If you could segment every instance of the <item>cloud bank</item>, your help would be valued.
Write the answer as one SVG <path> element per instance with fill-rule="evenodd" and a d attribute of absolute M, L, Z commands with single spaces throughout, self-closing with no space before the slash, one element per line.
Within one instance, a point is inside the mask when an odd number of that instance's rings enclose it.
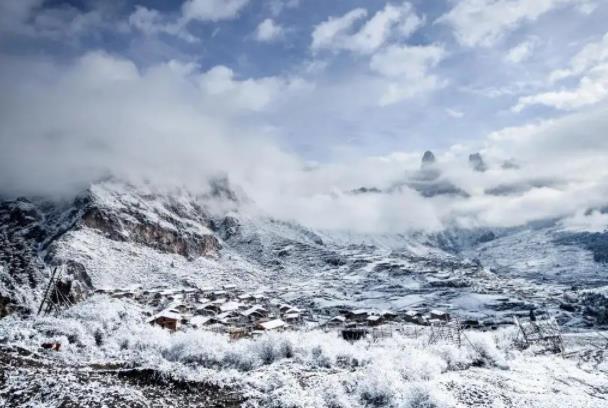
<path fill-rule="evenodd" d="M 438 5 L 400 1 L 365 4 L 365 8 L 343 2 L 301 2 L 297 0 L 187 0 L 156 7 L 120 2 L 57 2 L 5 0 L 0 7 L 0 194 L 9 198 L 19 195 L 69 195 L 108 175 L 136 182 L 147 179 L 160 187 L 185 186 L 195 191 L 206 188 L 208 178 L 225 173 L 267 214 L 323 229 L 391 233 L 415 230 L 437 231 L 448 226 L 477 227 L 508 227 L 548 218 L 563 218 L 563 228 L 601 230 L 606 208 L 608 51 L 604 22 L 608 7 L 585 0 L 466 0 Z M 438 159 L 430 173 L 420 172 L 421 153 L 432 146 Z M 468 157 L 478 151 L 486 164 L 477 172 Z"/>
<path fill-rule="evenodd" d="M 283 219 L 295 220 L 313 228 L 381 233 L 420 230 L 436 231 L 451 225 L 466 227 L 508 227 L 550 217 L 566 217 L 605 206 L 608 189 L 608 140 L 604 136 L 608 127 L 607 107 L 536 124 L 494 132 L 479 144 L 455 146 L 437 155 L 440 178 L 456 185 L 468 193 L 469 197 L 442 195 L 426 199 L 406 184 L 418 174 L 421 152 L 399 153 L 383 156 L 341 160 L 331 163 L 310 163 L 280 148 L 272 133 L 250 115 L 280 109 L 283 100 L 309 91 L 310 87 L 296 79 L 283 77 L 255 79 L 239 78 L 227 67 L 219 66 L 207 70 L 175 61 L 140 69 L 128 59 L 101 52 L 89 52 L 64 66 L 41 58 L 6 58 L 0 70 L 0 82 L 5 91 L 0 98 L 0 185 L 4 195 L 71 193 L 108 174 L 129 180 L 150 180 L 159 185 L 185 185 L 192 189 L 203 188 L 209 177 L 226 173 L 233 182 L 242 187 L 264 212 Z M 469 153 L 480 150 L 490 168 L 484 173 L 474 171 L 466 160 Z M 513 187 L 507 195 L 487 193 L 501 186 Z M 513 158 L 520 164 L 519 169 L 501 165 L 505 160 Z M 376 188 L 384 192 L 352 193 L 360 187 Z"/>

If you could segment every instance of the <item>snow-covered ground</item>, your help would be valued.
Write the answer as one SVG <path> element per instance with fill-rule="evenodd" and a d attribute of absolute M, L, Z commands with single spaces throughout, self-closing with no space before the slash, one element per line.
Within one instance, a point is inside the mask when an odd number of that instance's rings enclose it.
<path fill-rule="evenodd" d="M 608 396 L 608 343 L 601 335 L 577 334 L 566 337 L 567 351 L 563 356 L 543 352 L 540 348 L 520 350 L 512 327 L 488 333 L 468 331 L 462 348 L 447 343 L 427 344 L 428 337 L 423 333 L 413 337 L 395 330 L 392 337 L 373 342 L 366 340 L 350 343 L 341 339 L 335 331 L 289 331 L 268 334 L 254 339 L 231 341 L 224 335 L 202 330 L 190 330 L 174 333 L 147 325 L 139 305 L 99 295 L 63 312 L 60 316 L 26 320 L 7 318 L 0 321 L 0 346 L 2 350 L 0 385 L 0 402 L 7 406 L 59 406 L 63 400 L 77 401 L 77 405 L 103 406 L 174 406 L 177 401 L 218 406 L 274 407 L 567 407 L 605 407 Z M 60 342 L 62 346 L 59 352 L 43 350 L 39 346 L 45 342 Z"/>
<path fill-rule="evenodd" d="M 221 334 L 191 328 L 173 334 L 145 323 L 148 316 L 159 311 L 148 305 L 96 295 L 54 316 L 36 318 L 17 313 L 0 320 L 0 403 L 9 406 L 152 406 L 347 407 L 448 407 L 471 406 L 502 407 L 605 407 L 608 400 L 607 340 L 593 331 L 608 324 L 607 266 L 581 245 L 558 243 L 563 230 L 552 225 L 501 232 L 483 243 L 477 239 L 488 232 L 452 232 L 447 246 L 433 236 L 422 234 L 365 235 L 346 232 L 314 231 L 297 224 L 234 208 L 243 203 L 230 199 L 227 206 L 197 206 L 199 198 L 180 191 L 168 196 L 149 191 L 136 191 L 120 183 L 109 182 L 93 186 L 80 201 L 55 208 L 14 203 L 5 208 L 6 220 L 16 211 L 22 221 L 0 225 L 6 239 L 32 235 L 24 246 L 36 261 L 73 266 L 84 273 L 70 275 L 70 279 L 90 279 L 90 289 L 166 288 L 171 289 L 215 287 L 232 284 L 245 291 L 266 291 L 281 295 L 282 300 L 329 317 L 339 309 L 366 308 L 391 311 L 443 309 L 464 319 L 477 320 L 486 328 L 501 326 L 533 309 L 546 310 L 572 331 L 567 337 L 565 356 L 548 354 L 538 349 L 521 350 L 510 327 L 488 332 L 470 331 L 461 349 L 451 344 L 427 344 L 428 335 L 413 336 L 399 324 L 391 328 L 392 337 L 376 341 L 344 342 L 336 331 L 292 330 L 234 342 Z M 35 312 L 50 275 L 50 269 L 26 268 L 19 274 L 0 264 L 0 295 L 9 294 Z M 61 342 L 59 352 L 39 349 L 44 342 Z M 6 258 L 17 259 L 12 252 Z"/>

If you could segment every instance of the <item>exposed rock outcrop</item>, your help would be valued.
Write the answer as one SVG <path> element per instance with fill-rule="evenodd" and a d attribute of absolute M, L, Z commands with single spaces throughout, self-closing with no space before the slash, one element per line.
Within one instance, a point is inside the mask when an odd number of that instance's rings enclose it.
<path fill-rule="evenodd" d="M 421 169 L 424 169 L 435 164 L 436 162 L 436 158 L 432 151 L 425 151 L 422 157 L 421 162 Z"/>
<path fill-rule="evenodd" d="M 215 228 L 223 240 L 228 240 L 238 235 L 240 231 L 240 221 L 236 217 L 232 216 L 225 216 L 222 220 Z"/>
<path fill-rule="evenodd" d="M 424 197 L 432 197 L 440 195 L 448 195 L 464 197 L 468 197 L 469 194 L 448 180 L 444 179 L 439 168 L 434 154 L 430 151 L 426 151 L 421 160 L 421 169 L 405 184 L 410 188 L 414 189 Z"/>
<path fill-rule="evenodd" d="M 176 253 L 188 258 L 194 258 L 200 256 L 214 256 L 221 247 L 219 241 L 211 234 L 202 234 L 189 231 L 182 225 L 170 225 L 150 222 L 129 217 L 122 217 L 118 214 L 111 213 L 98 208 L 92 208 L 83 215 L 82 224 L 88 227 L 98 230 L 108 238 L 119 241 L 128 241 L 151 247 L 162 252 Z"/>

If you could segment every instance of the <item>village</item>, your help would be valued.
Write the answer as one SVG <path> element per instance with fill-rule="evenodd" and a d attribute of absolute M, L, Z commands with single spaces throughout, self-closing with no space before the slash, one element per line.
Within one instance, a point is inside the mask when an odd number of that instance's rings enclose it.
<path fill-rule="evenodd" d="M 257 336 L 270 331 L 278 331 L 287 329 L 300 330 L 322 329 L 339 331 L 346 340 L 356 340 L 368 334 L 387 336 L 400 324 L 420 326 L 435 326 L 446 325 L 452 320 L 449 313 L 443 310 L 434 309 L 426 311 L 416 309 L 400 311 L 361 309 L 313 310 L 284 302 L 276 291 L 247 292 L 239 289 L 234 285 L 224 285 L 220 288 L 207 287 L 197 288 L 171 289 L 161 288 L 143 290 L 139 288 L 109 290 L 105 289 L 97 289 L 96 294 L 104 294 L 117 299 L 127 299 L 154 310 L 155 312 L 146 312 L 148 323 L 159 326 L 172 332 L 190 328 L 207 330 L 227 334 L 233 340 Z"/>

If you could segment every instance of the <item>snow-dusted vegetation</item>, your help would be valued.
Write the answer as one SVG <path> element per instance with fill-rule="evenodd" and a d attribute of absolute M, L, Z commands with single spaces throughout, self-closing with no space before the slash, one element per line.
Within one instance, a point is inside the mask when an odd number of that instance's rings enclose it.
<path fill-rule="evenodd" d="M 0 343 L 4 350 L 29 350 L 37 360 L 89 370 L 145 370 L 155 376 L 179 383 L 203 384 L 207 387 L 227 388 L 238 394 L 242 405 L 252 407 L 389 407 L 526 406 L 535 407 L 566 406 L 602 407 L 608 390 L 608 363 L 603 352 L 593 361 L 585 361 L 583 352 L 564 357 L 537 353 L 541 350 L 519 350 L 514 328 L 507 328 L 487 333 L 468 331 L 462 347 L 446 343 L 428 344 L 424 334 L 415 338 L 396 331 L 392 337 L 373 342 L 365 340 L 350 343 L 339 338 L 337 331 L 295 330 L 266 334 L 256 338 L 231 341 L 226 335 L 204 330 L 191 329 L 175 333 L 147 324 L 140 308 L 132 303 L 101 296 L 90 299 L 56 316 L 21 321 L 11 317 L 0 320 Z M 28 387 L 18 373 L 9 371 L 3 374 L 4 387 L 0 400 L 9 405 L 15 401 L 13 393 L 28 393 Z M 39 345 L 52 342 L 61 343 L 60 351 L 41 350 Z M 44 406 L 54 406 L 53 393 L 37 397 Z M 41 380 L 32 375 L 28 382 Z"/>

